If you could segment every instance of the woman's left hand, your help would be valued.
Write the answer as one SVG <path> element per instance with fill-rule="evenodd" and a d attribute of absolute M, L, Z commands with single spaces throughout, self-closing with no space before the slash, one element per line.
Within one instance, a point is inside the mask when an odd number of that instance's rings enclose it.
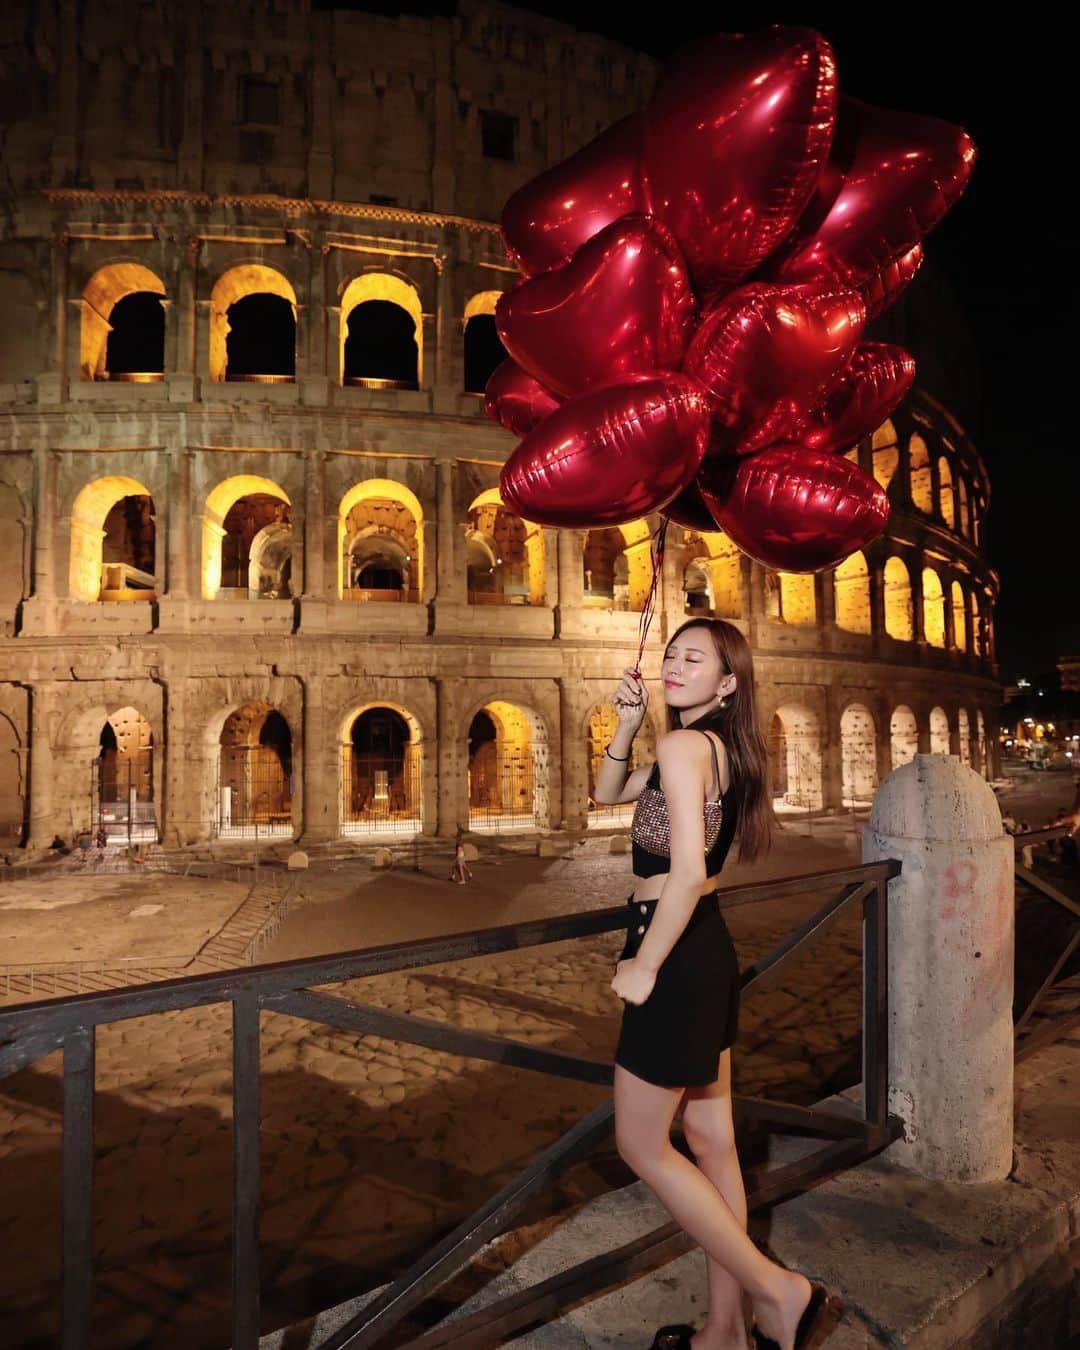
<path fill-rule="evenodd" d="M 626 1002 L 637 1005 L 643 1004 L 652 992 L 656 979 L 656 973 L 639 965 L 634 958 L 619 960 L 611 985 L 616 995 Z"/>

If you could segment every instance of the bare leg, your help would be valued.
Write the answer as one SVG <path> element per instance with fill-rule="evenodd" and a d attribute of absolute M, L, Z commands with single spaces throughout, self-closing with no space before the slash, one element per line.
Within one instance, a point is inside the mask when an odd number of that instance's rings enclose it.
<path fill-rule="evenodd" d="M 747 1216 L 745 1191 L 735 1143 L 731 1095 L 731 1051 L 727 1050 L 721 1055 L 717 1082 L 706 1086 L 686 1089 L 683 1100 L 682 1122 L 687 1141 L 701 1170 L 712 1183 L 745 1231 Z M 708 1295 L 708 1314 L 705 1326 L 691 1338 L 695 1350 L 744 1350 L 748 1346 L 742 1289 L 727 1269 L 706 1252 Z"/>
<path fill-rule="evenodd" d="M 616 1064 L 614 1078 L 616 1141 L 620 1156 L 653 1191 L 678 1224 L 705 1250 L 707 1256 L 726 1269 L 734 1281 L 749 1293 L 761 1331 L 777 1340 L 783 1350 L 791 1350 L 795 1328 L 812 1292 L 807 1279 L 768 1260 L 750 1240 L 742 1223 L 710 1179 L 672 1146 L 669 1130 L 684 1089 L 655 1086 Z"/>

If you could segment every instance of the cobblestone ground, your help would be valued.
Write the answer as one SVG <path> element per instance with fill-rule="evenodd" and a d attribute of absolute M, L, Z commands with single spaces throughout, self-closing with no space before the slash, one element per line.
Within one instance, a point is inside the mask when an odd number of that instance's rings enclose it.
<path fill-rule="evenodd" d="M 270 1013 L 262 1021 L 263 1323 L 269 1329 L 384 1280 L 480 1203 L 607 1094 L 607 1090 L 326 1028 Z M 231 1172 L 229 1012 L 213 1007 L 105 1026 L 98 1040 L 95 1346 L 194 1349 L 227 1346 Z M 305 896 L 264 955 L 270 961 L 621 903 L 628 892 L 629 860 L 590 853 L 568 860 L 539 860 L 492 849 L 478 862 L 473 886 L 448 886 L 443 859 L 380 876 L 361 864 L 323 864 L 305 878 Z M 615 934 L 354 982 L 348 993 L 383 1005 L 598 1058 L 611 1059 L 620 1010 L 608 984 L 622 935 Z M 17 1350 L 55 1343 L 60 1207 L 60 1063 L 55 1054 L 0 1084 L 0 1343 Z M 854 916 L 797 964 L 779 987 L 745 999 L 736 1062 L 736 1091 L 808 1103 L 859 1078 L 861 936 Z M 727 869 L 726 884 L 839 868 L 857 857 L 857 835 L 841 822 L 827 829 L 787 828 L 764 867 Z M 770 948 L 826 897 L 820 894 L 729 909 L 727 916 L 743 965 Z M 610 1148 L 571 1171 L 525 1218 L 536 1223 L 629 1178 Z"/>

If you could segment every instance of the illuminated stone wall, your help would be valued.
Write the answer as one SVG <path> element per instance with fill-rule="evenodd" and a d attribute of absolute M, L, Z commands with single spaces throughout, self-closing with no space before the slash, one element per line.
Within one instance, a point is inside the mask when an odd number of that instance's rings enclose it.
<path fill-rule="evenodd" d="M 495 707 L 503 749 L 530 760 L 536 828 L 586 828 L 591 773 L 611 718 L 604 703 L 633 654 L 651 575 L 651 518 L 596 537 L 519 522 L 497 502 L 499 469 L 514 444 L 465 389 L 465 326 L 515 280 L 493 222 L 512 189 L 643 101 L 654 73 L 646 57 L 512 8 L 465 3 L 457 20 L 390 19 L 287 7 L 141 5 L 132 31 L 118 29 L 105 0 L 80 6 L 78 31 L 20 0 L 25 37 L 5 47 L 3 106 L 28 110 L 5 131 L 8 210 L 0 219 L 5 299 L 0 356 L 0 836 L 44 846 L 91 823 L 93 771 L 105 723 L 120 712 L 145 719 L 155 815 L 168 843 L 200 841 L 220 832 L 223 731 L 240 708 L 279 712 L 290 730 L 289 775 L 270 814 L 290 813 L 294 836 L 313 843 L 342 834 L 343 746 L 360 711 L 384 705 L 407 719 L 423 831 L 448 835 L 468 820 L 469 728 L 479 709 Z M 998 698 L 992 634 L 998 583 L 980 551 L 990 485 L 977 451 L 949 412 L 920 390 L 854 454 L 890 493 L 890 531 L 832 575 L 769 574 L 718 533 L 691 537 L 671 528 L 645 673 L 656 676 L 662 640 L 692 611 L 736 621 L 752 642 L 777 799 L 792 809 L 840 809 L 917 750 L 944 746 L 992 773 Z M 344 374 L 345 342 L 359 306 L 386 306 L 415 352 L 415 382 Z M 276 300 L 293 374 L 229 372 L 240 305 L 255 295 Z M 118 306 L 140 295 L 162 310 L 165 342 L 159 370 L 109 370 Z M 401 588 L 366 598 L 345 573 L 349 543 L 373 527 L 409 556 Z M 288 554 L 290 585 L 253 596 L 221 575 L 228 534 L 250 497 L 271 505 L 236 528 L 269 572 Z M 469 600 L 468 531 L 487 532 L 514 575 Z M 639 758 L 665 728 L 656 688 Z M 145 573 L 114 589 L 103 584 L 116 561 Z M 586 567 L 605 578 L 606 593 L 586 596 Z"/>

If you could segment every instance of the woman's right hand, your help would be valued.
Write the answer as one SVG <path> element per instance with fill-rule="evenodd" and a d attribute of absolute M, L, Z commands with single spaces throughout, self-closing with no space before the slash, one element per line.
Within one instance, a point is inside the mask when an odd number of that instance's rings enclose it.
<path fill-rule="evenodd" d="M 648 702 L 648 694 L 640 673 L 628 667 L 624 672 L 619 684 L 612 697 L 612 701 L 620 724 L 635 733 L 644 720 Z"/>

